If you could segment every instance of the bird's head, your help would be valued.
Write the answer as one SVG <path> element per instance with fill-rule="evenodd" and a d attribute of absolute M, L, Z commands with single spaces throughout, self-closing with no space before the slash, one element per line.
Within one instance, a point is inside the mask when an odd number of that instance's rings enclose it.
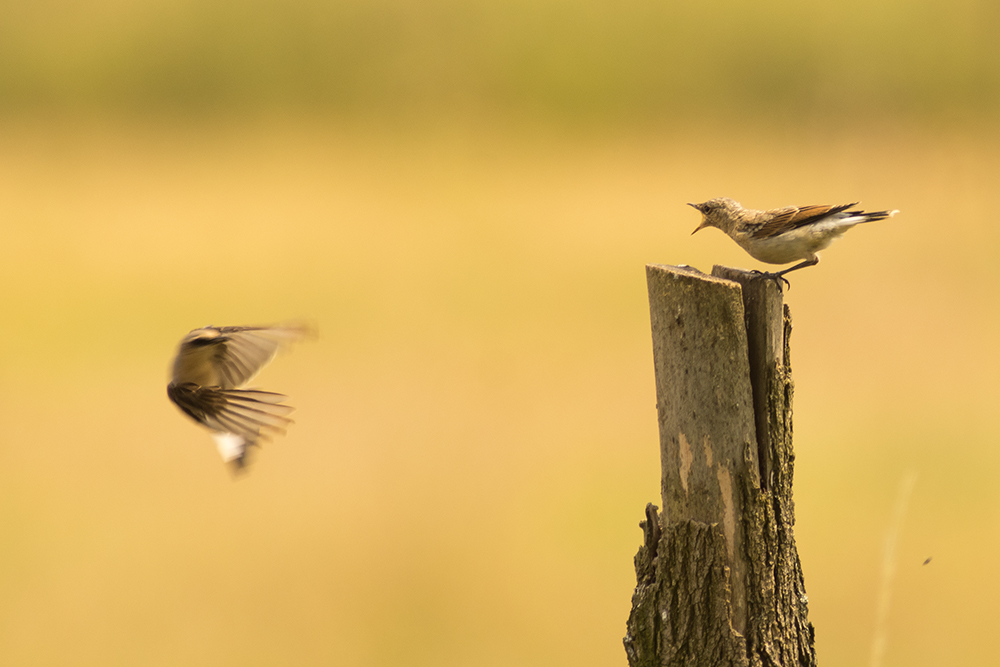
<path fill-rule="evenodd" d="M 736 212 L 742 209 L 740 204 L 729 198 L 715 198 L 699 204 L 691 203 L 687 204 L 702 213 L 703 217 L 701 224 L 691 233 L 693 234 L 707 227 L 716 227 L 726 231 Z"/>

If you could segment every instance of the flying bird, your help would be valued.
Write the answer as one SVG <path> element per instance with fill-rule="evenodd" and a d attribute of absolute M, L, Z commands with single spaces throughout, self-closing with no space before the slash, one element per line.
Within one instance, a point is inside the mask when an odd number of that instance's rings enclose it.
<path fill-rule="evenodd" d="M 755 259 L 769 264 L 785 264 L 800 260 L 799 264 L 778 272 L 765 274 L 789 283 L 783 276 L 792 271 L 820 263 L 818 253 L 850 229 L 859 224 L 887 219 L 897 214 L 898 210 L 871 212 L 853 210 L 858 202 L 840 205 L 814 205 L 802 207 L 788 207 L 765 210 L 748 209 L 730 198 L 716 198 L 700 204 L 688 204 L 703 214 L 702 222 L 691 234 L 707 227 L 715 227 L 726 233 Z"/>
<path fill-rule="evenodd" d="M 283 403 L 287 396 L 277 393 L 244 388 L 275 355 L 278 350 L 300 340 L 310 333 L 305 326 L 247 327 L 222 327 L 208 326 L 190 332 L 182 339 L 173 365 L 171 382 L 167 386 L 168 397 L 188 416 L 211 431 L 223 460 L 238 471 L 246 466 L 248 450 L 262 441 L 284 434 L 292 421 L 288 416 L 295 409 Z"/>

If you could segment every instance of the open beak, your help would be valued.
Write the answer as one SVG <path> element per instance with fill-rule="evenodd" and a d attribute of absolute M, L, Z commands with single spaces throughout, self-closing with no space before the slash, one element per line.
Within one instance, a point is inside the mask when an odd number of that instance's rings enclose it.
<path fill-rule="evenodd" d="M 710 226 L 708 223 L 707 218 L 703 218 L 701 223 L 692 233 L 692 235 L 698 231 L 706 227 Z M 688 203 L 688 205 L 703 213 L 702 209 L 700 204 Z"/>

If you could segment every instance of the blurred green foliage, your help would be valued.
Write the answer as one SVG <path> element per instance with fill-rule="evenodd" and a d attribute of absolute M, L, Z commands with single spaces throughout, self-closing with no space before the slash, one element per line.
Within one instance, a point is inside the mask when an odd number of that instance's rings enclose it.
<path fill-rule="evenodd" d="M 281 109 L 316 111 L 352 116 L 395 116 L 485 113 L 624 121 L 698 116 L 795 118 L 805 114 L 837 117 L 860 114 L 921 117 L 958 113 L 986 116 L 1000 107 L 1000 6 L 988 0 L 845 0 L 835 3 L 705 1 L 699 3 L 639 0 L 348 0 L 326 3 L 315 0 L 149 0 L 145 2 L 44 0 L 33 3 L 7 3 L 0 11 L 0 111 L 206 112 Z"/>

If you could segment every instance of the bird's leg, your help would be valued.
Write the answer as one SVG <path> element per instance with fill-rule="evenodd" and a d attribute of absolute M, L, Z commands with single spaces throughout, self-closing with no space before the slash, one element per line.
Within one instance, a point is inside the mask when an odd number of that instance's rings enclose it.
<path fill-rule="evenodd" d="M 815 265 L 819 263 L 819 257 L 816 255 L 813 256 L 790 268 L 771 274 L 772 275 L 783 278 L 784 275 L 795 270 Z"/>
<path fill-rule="evenodd" d="M 755 273 L 772 278 L 777 281 L 780 290 L 781 283 L 790 288 L 790 282 L 783 276 L 792 271 L 814 265 L 819 264 L 819 258 L 816 254 L 796 265 L 778 272 L 767 272 L 755 271 Z"/>

